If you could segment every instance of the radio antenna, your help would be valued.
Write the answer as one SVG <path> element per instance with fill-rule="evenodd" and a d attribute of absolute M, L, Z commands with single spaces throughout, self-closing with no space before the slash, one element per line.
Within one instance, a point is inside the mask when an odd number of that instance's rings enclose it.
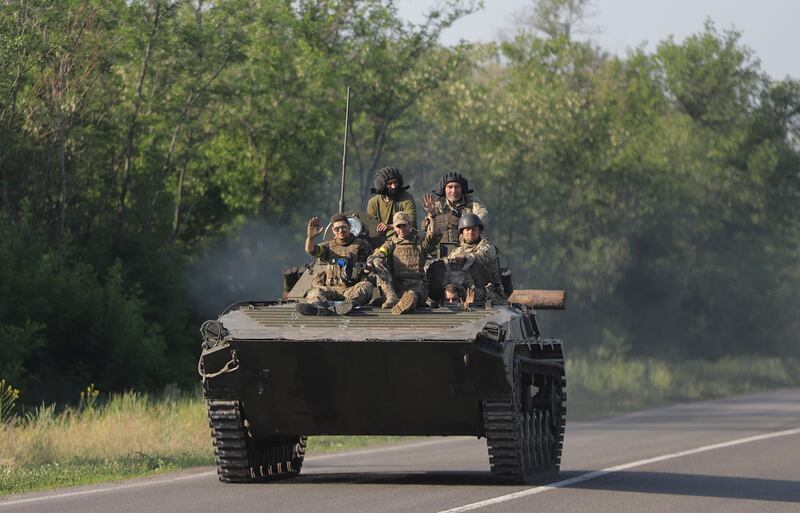
<path fill-rule="evenodd" d="M 346 102 L 345 123 L 343 146 L 342 163 L 341 186 L 339 206 L 339 212 L 344 212 L 345 205 L 344 201 L 345 193 L 346 169 L 347 161 L 347 144 L 349 125 L 349 108 L 351 87 L 349 85 L 347 88 Z"/>

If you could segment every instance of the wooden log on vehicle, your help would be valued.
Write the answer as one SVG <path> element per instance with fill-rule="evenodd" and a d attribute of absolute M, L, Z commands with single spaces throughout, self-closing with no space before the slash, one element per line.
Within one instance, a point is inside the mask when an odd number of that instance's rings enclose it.
<path fill-rule="evenodd" d="M 565 290 L 538 290 L 524 289 L 522 290 L 514 290 L 507 300 L 511 303 L 521 304 L 535 309 L 546 310 L 565 310 L 566 294 Z"/>

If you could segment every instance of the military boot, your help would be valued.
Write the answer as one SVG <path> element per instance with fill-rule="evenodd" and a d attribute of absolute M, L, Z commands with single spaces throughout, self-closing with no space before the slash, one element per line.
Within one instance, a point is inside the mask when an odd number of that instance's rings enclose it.
<path fill-rule="evenodd" d="M 347 299 L 336 303 L 332 306 L 334 312 L 338 315 L 347 315 L 355 306 L 352 300 Z"/>
<path fill-rule="evenodd" d="M 296 312 L 305 316 L 324 316 L 329 315 L 332 313 L 326 300 L 322 302 L 306 303 L 296 303 L 295 308 Z"/>
<path fill-rule="evenodd" d="M 392 314 L 398 315 L 407 313 L 415 308 L 416 302 L 416 296 L 414 292 L 408 289 L 399 300 L 392 308 Z"/>
<path fill-rule="evenodd" d="M 399 299 L 393 285 L 391 283 L 384 280 L 378 280 L 378 285 L 383 294 L 385 299 L 381 307 L 385 309 L 388 309 L 393 307 L 397 304 Z"/>

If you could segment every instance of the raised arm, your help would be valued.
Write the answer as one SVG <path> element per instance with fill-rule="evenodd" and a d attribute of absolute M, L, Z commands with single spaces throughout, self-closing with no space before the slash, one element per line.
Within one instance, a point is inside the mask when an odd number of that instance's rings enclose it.
<path fill-rule="evenodd" d="M 305 242 L 305 251 L 311 256 L 319 258 L 322 251 L 321 247 L 314 242 L 314 239 L 322 233 L 323 229 L 321 226 L 319 218 L 315 216 L 309 220 L 307 227 L 307 238 Z"/>

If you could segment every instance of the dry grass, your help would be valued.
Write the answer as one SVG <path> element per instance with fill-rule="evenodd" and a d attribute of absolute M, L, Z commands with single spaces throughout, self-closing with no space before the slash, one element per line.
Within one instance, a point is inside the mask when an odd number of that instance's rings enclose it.
<path fill-rule="evenodd" d="M 80 406 L 63 408 L 59 412 L 54 405 L 43 406 L 11 418 L 0 427 L 0 496 L 44 489 L 79 485 L 133 477 L 197 466 L 214 464 L 213 449 L 205 402 L 198 394 L 166 393 L 157 398 L 133 392 L 112 396 L 106 401 L 97 401 L 96 390 L 89 388 L 94 395 L 82 394 Z M 397 442 L 407 438 L 392 436 L 319 436 L 309 439 L 309 452 L 337 451 L 364 446 Z"/>
<path fill-rule="evenodd" d="M 167 395 L 159 401 L 133 391 L 118 395 L 114 395 L 103 405 L 80 408 L 67 408 L 57 414 L 54 406 L 42 406 L 0 427 L 0 436 L 5 441 L 0 446 L 0 464 L 19 467 L 85 461 L 106 461 L 145 455 L 150 458 L 172 458 L 176 456 L 212 461 L 213 456 L 204 404 L 201 399 L 177 394 Z"/>

